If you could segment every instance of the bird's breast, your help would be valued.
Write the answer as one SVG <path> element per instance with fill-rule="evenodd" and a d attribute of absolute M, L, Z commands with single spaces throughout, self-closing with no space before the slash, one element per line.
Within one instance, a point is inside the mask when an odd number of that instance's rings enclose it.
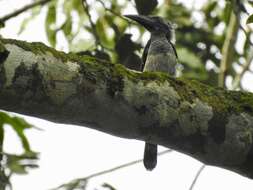
<path fill-rule="evenodd" d="M 168 41 L 154 41 L 156 42 L 151 42 L 144 68 L 144 71 L 156 71 L 169 73 L 170 75 L 174 75 L 175 73 L 175 67 L 177 62 L 175 53 L 171 45 Z"/>
<path fill-rule="evenodd" d="M 152 40 L 150 46 L 148 53 L 150 54 L 153 53 L 153 54 L 156 53 L 166 53 L 171 51 L 172 49 L 171 45 L 170 44 L 167 40 L 161 39 L 159 40 Z"/>

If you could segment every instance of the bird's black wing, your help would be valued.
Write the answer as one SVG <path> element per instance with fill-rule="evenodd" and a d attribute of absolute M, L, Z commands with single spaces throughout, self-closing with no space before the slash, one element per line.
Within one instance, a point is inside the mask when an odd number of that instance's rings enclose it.
<path fill-rule="evenodd" d="M 151 39 L 149 39 L 145 47 L 144 46 L 144 50 L 142 56 L 142 63 L 140 69 L 142 71 L 143 71 L 147 57 L 149 48 L 151 43 Z"/>

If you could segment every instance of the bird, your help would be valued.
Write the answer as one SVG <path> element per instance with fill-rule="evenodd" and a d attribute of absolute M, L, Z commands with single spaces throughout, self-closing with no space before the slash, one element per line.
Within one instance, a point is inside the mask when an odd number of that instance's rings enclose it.
<path fill-rule="evenodd" d="M 176 72 L 176 68 L 178 57 L 176 50 L 172 42 L 174 31 L 174 27 L 170 22 L 166 22 L 163 18 L 158 16 L 136 15 L 123 15 L 126 17 L 136 22 L 144 27 L 148 31 L 151 33 L 150 38 L 147 43 L 144 49 L 142 56 L 142 62 L 140 70 L 144 72 L 146 71 L 153 72 L 163 72 L 167 73 L 172 76 L 175 76 Z M 157 163 L 157 145 L 149 142 L 145 142 L 144 155 L 143 162 L 146 169 L 150 171 L 156 167 Z"/>

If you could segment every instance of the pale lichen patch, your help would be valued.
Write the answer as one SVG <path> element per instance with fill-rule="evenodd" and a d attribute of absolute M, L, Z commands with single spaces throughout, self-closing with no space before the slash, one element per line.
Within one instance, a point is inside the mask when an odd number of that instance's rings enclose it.
<path fill-rule="evenodd" d="M 144 85 L 142 81 L 140 81 L 137 83 L 136 84 L 131 81 L 127 79 L 124 79 L 124 88 L 122 94 L 124 98 L 125 98 L 127 102 L 132 103 L 137 106 L 139 105 L 143 105 L 145 102 L 146 101 L 142 98 L 145 96 L 145 89 Z M 139 93 L 136 93 L 136 91 L 139 91 Z"/>
<path fill-rule="evenodd" d="M 78 72 L 80 69 L 80 65 L 75 62 L 66 61 L 68 62 L 64 63 L 68 66 L 68 70 L 72 72 Z"/>
<path fill-rule="evenodd" d="M 29 86 L 30 90 L 35 91 L 30 93 L 31 94 L 35 93 L 37 87 L 35 86 L 30 89 L 31 85 L 31 81 L 39 80 L 42 85 L 41 87 L 45 88 L 45 92 L 52 102 L 58 105 L 63 103 L 68 98 L 72 95 L 76 93 L 76 87 L 77 85 L 75 79 L 79 78 L 79 67 L 80 67 L 77 63 L 68 61 L 64 62 L 60 59 L 53 56 L 48 51 L 43 54 L 36 54 L 31 51 L 27 51 L 15 45 L 11 44 L 5 44 L 6 48 L 11 52 L 6 60 L 4 66 L 5 66 L 6 80 L 7 78 L 5 85 L 8 86 L 13 85 L 14 81 L 19 88 L 25 89 Z M 30 73 L 30 75 L 24 74 L 28 72 Z"/>
<path fill-rule="evenodd" d="M 151 125 L 155 123 L 159 122 L 159 126 L 167 126 L 177 119 L 177 109 L 179 106 L 179 100 L 180 98 L 176 91 L 171 87 L 167 81 L 158 84 L 158 83 L 154 81 L 146 82 L 139 81 L 135 83 L 126 79 L 125 78 L 124 84 L 125 82 L 125 87 L 123 91 L 123 96 L 126 100 L 126 101 L 130 103 L 138 113 L 140 118 L 144 117 L 147 119 L 140 125 Z"/>
<path fill-rule="evenodd" d="M 196 120 L 198 124 L 198 128 L 200 129 L 200 133 L 203 135 L 207 135 L 208 127 L 208 123 L 211 118 L 212 120 L 213 115 L 213 111 L 211 106 L 210 106 L 206 103 L 201 101 L 198 99 L 196 99 L 195 103 L 193 105 L 193 110 L 196 115 Z"/>
<path fill-rule="evenodd" d="M 50 56 L 45 56 L 47 57 L 40 57 L 40 63 L 38 66 L 38 68 L 44 79 L 44 81 L 48 82 L 44 84 L 45 86 L 47 95 L 50 97 L 51 101 L 57 105 L 58 105 L 62 104 L 65 100 L 77 92 L 77 84 L 75 81 L 79 76 L 79 67 L 80 66 L 75 63 L 69 62 L 64 63 L 60 60 L 54 57 Z"/>
<path fill-rule="evenodd" d="M 181 102 L 179 114 L 178 118 L 179 122 L 179 125 L 183 134 L 186 136 L 192 135 L 198 132 L 203 135 L 207 135 L 208 128 L 208 124 L 209 120 L 213 117 L 213 114 L 212 107 L 207 104 L 208 103 L 203 102 L 198 99 L 195 99 L 192 103 L 185 101 Z"/>
<path fill-rule="evenodd" d="M 212 138 L 210 138 L 208 143 L 205 149 L 207 151 L 208 159 L 209 160 L 211 161 L 215 159 L 216 160 L 220 162 L 225 162 L 227 166 L 228 165 L 240 164 L 244 162 L 247 158 L 248 153 L 252 145 L 253 139 L 253 117 L 248 114 L 244 113 L 238 114 L 240 115 L 233 114 L 229 116 L 228 121 L 225 127 L 225 139 L 223 143 L 222 144 L 218 144 L 214 142 Z"/>
<path fill-rule="evenodd" d="M 123 91 L 123 94 L 127 101 L 132 103 L 137 106 L 146 104 L 147 105 L 156 105 L 158 104 L 165 99 L 169 106 L 176 108 L 178 107 L 180 97 L 179 96 L 175 90 L 171 87 L 167 81 L 162 84 L 158 84 L 157 82 L 153 81 L 147 82 L 139 81 L 135 83 L 129 80 L 125 79 L 124 78 L 125 87 Z"/>
<path fill-rule="evenodd" d="M 178 113 L 179 103 L 180 97 L 173 87 L 171 87 L 169 83 L 166 81 L 161 85 L 159 87 L 159 103 L 157 107 L 157 112 L 159 113 L 159 117 L 160 125 L 163 126 L 170 126 L 170 124 L 174 122 L 178 117 Z"/>
<path fill-rule="evenodd" d="M 15 76 L 15 72 L 17 67 L 18 67 L 22 64 L 24 64 L 25 67 L 27 67 L 27 69 L 31 69 L 33 65 L 34 60 L 37 60 L 37 56 L 31 52 L 26 51 L 19 47 L 15 45 L 10 44 L 6 44 L 5 46 L 10 52 L 10 53 L 4 64 L 6 77 L 6 81 L 5 86 L 8 86 L 12 84 L 13 77 Z M 23 82 L 26 82 L 28 80 L 23 80 Z M 16 53 L 11 53 L 14 52 Z M 25 85 L 27 84 L 22 84 Z"/>
<path fill-rule="evenodd" d="M 238 115 L 231 115 L 226 126 L 226 131 L 225 140 L 224 144 L 227 144 L 227 146 L 233 146 L 233 152 L 237 152 L 242 155 L 246 155 L 252 144 L 253 129 L 253 125 L 252 120 L 253 122 L 253 117 L 245 113 L 242 113 Z"/>

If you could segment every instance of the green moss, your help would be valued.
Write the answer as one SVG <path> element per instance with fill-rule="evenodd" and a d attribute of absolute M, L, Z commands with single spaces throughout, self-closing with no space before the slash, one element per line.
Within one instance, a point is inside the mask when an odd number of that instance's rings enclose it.
<path fill-rule="evenodd" d="M 208 104 L 214 108 L 214 111 L 221 113 L 225 112 L 226 113 L 233 113 L 238 114 L 236 113 L 246 112 L 252 115 L 253 115 L 253 97 L 252 93 L 243 92 L 239 91 L 231 91 L 225 90 L 221 88 L 216 88 L 197 82 L 199 81 L 191 80 L 181 79 L 177 79 L 173 81 L 171 81 L 171 85 L 175 87 L 181 98 L 191 102 L 194 98 L 198 98 L 203 101 L 208 103 Z"/>
<path fill-rule="evenodd" d="M 79 56 L 73 53 L 70 53 L 68 54 L 64 52 L 55 50 L 54 48 L 49 47 L 44 44 L 40 42 L 32 42 L 32 43 L 24 41 L 12 39 L 1 39 L 1 41 L 5 44 L 14 44 L 23 49 L 27 51 L 30 51 L 34 53 L 35 54 L 42 54 L 49 53 L 53 55 L 54 57 L 59 59 L 65 62 L 69 60 L 75 61 L 79 61 L 81 60 L 86 62 L 92 62 L 96 60 L 92 57 L 88 56 Z"/>
<path fill-rule="evenodd" d="M 111 97 L 114 97 L 116 93 L 122 91 L 124 87 L 124 83 L 123 79 L 126 74 L 127 70 L 122 68 L 117 64 L 114 64 L 104 60 L 97 59 L 93 57 L 87 56 L 83 56 L 79 58 L 79 63 L 81 68 L 80 73 L 82 73 L 84 78 L 89 81 L 96 84 L 98 82 L 102 80 L 102 82 L 106 84 L 106 88 L 108 93 Z M 124 69 L 125 71 L 124 74 L 123 74 Z"/>
<path fill-rule="evenodd" d="M 5 44 L 14 44 L 23 49 L 27 51 L 30 51 L 36 54 L 40 54 L 51 53 L 53 56 L 62 60 L 65 61 L 69 59 L 69 57 L 66 53 L 59 51 L 58 51 L 53 48 L 51 48 L 47 46 L 40 42 L 33 42 L 31 43 L 24 41 L 12 39 L 2 39 L 2 42 Z"/>
<path fill-rule="evenodd" d="M 250 93 L 241 92 L 237 91 L 231 91 L 225 90 L 221 88 L 215 88 L 198 82 L 198 81 L 181 78 L 176 79 L 170 76 L 165 73 L 153 72 L 145 72 L 141 73 L 135 72 L 128 70 L 123 66 L 118 64 L 113 64 L 106 62 L 105 63 L 97 65 L 94 71 L 97 71 L 96 75 L 100 72 L 102 72 L 104 77 L 113 84 L 110 85 L 111 92 L 113 92 L 117 89 L 118 90 L 124 89 L 123 88 L 122 78 L 126 77 L 133 82 L 137 83 L 137 82 L 141 81 L 145 84 L 151 81 L 156 81 L 159 85 L 167 81 L 173 86 L 181 98 L 181 99 L 192 103 L 196 97 L 197 98 L 204 102 L 213 107 L 214 114 L 218 114 L 216 120 L 222 119 L 226 118 L 226 114 L 233 113 L 237 114 L 242 112 L 246 112 L 253 115 L 253 95 Z M 92 63 L 93 67 L 97 64 Z"/>
<path fill-rule="evenodd" d="M 154 80 L 159 83 L 162 83 L 168 80 L 171 80 L 172 79 L 168 74 L 160 72 L 144 72 L 140 74 L 137 77 L 138 80 L 144 80 L 142 81 L 148 80 L 148 81 L 152 80 L 152 81 Z"/>
<path fill-rule="evenodd" d="M 150 82 L 150 81 L 157 82 L 158 84 L 165 83 L 163 82 L 173 79 L 168 74 L 161 72 L 135 72 L 125 68 L 123 65 L 119 64 L 113 64 L 115 72 L 120 75 L 127 78 L 133 82 L 138 83 L 136 82 L 142 81 L 144 84 Z"/>

